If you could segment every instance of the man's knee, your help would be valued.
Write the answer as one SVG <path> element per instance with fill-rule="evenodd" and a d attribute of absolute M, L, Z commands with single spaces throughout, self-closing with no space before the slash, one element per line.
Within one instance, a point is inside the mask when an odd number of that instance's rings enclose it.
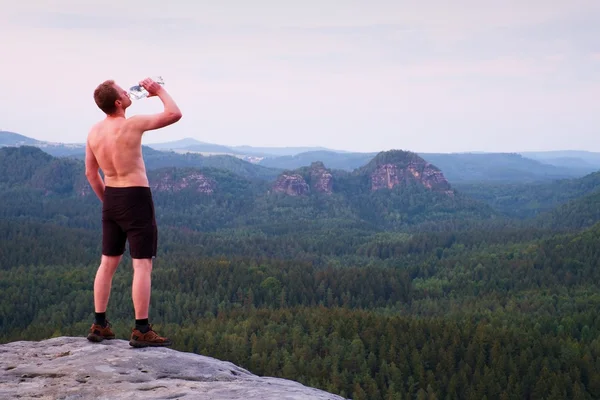
<path fill-rule="evenodd" d="M 151 270 L 152 268 L 153 262 L 152 258 L 132 258 L 133 269 L 138 269 Z"/>
<path fill-rule="evenodd" d="M 114 256 L 105 255 L 103 254 L 101 258 L 101 265 L 111 269 L 116 269 L 120 262 L 122 258 L 122 255 Z"/>

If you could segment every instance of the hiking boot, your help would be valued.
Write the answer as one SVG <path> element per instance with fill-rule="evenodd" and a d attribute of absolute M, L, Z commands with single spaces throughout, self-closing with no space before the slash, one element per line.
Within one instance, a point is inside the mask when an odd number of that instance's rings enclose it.
<path fill-rule="evenodd" d="M 136 328 L 132 329 L 132 334 L 129 342 L 130 346 L 138 348 L 147 347 L 158 347 L 169 346 L 172 344 L 171 340 L 165 337 L 159 336 L 156 332 L 152 330 L 152 324 L 150 324 L 149 329 L 146 333 L 142 333 L 141 331 Z"/>
<path fill-rule="evenodd" d="M 88 334 L 87 339 L 92 342 L 100 342 L 106 339 L 109 340 L 115 338 L 115 334 L 111 329 L 111 324 L 107 321 L 105 326 L 100 325 L 93 323 Z"/>

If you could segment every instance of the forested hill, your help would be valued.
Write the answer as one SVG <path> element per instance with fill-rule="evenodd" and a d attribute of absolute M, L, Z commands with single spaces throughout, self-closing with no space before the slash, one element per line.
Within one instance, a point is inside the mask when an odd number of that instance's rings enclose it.
<path fill-rule="evenodd" d="M 594 172 L 577 179 L 563 179 L 545 183 L 513 184 L 482 183 L 472 184 L 455 184 L 457 190 L 472 198 L 482 201 L 508 216 L 518 218 L 527 218 L 538 217 L 539 221 L 546 219 L 549 212 L 555 214 L 551 218 L 555 220 L 559 218 L 557 213 L 562 214 L 569 218 L 567 214 L 581 213 L 586 214 L 593 213 L 594 205 L 594 195 L 600 191 L 600 172 Z M 573 224 L 569 221 L 564 221 L 568 226 Z M 591 196 L 584 200 L 583 196 Z M 560 210 L 553 211 L 560 206 Z"/>
<path fill-rule="evenodd" d="M 598 188 L 590 193 L 561 204 L 554 209 L 539 215 L 536 220 L 537 224 L 555 229 L 578 229 L 588 227 L 594 224 L 600 220 L 600 184 Z"/>
<path fill-rule="evenodd" d="M 12 147 L 0 148 L 0 187 L 7 191 L 12 191 L 28 188 L 48 194 L 52 193 L 64 195 L 71 195 L 86 190 L 88 184 L 85 175 L 83 162 L 65 158 L 56 158 L 35 147 L 24 146 L 20 147 Z"/>
<path fill-rule="evenodd" d="M 494 213 L 491 208 L 454 191 L 439 169 L 410 152 L 392 151 L 381 153 L 363 168 L 351 173 L 326 168 L 320 163 L 295 171 L 285 171 L 272 181 L 256 180 L 216 168 L 188 168 L 167 167 L 151 170 L 148 175 L 155 197 L 157 212 L 164 224 L 195 230 L 233 229 L 255 227 L 265 232 L 280 233 L 317 226 L 344 229 L 351 226 L 369 230 L 395 230 L 427 224 L 435 229 L 434 222 L 492 218 Z M 59 209 L 64 222 L 75 226 L 89 217 L 81 208 L 96 206 L 95 197 L 85 178 L 83 161 L 52 157 L 35 147 L 0 148 L 0 184 L 4 184 L 6 189 L 0 196 L 6 201 L 2 211 L 5 216 L 21 213 L 26 204 L 38 211 L 32 213 L 37 215 L 49 209 Z M 58 204 L 73 204 L 74 207 L 64 208 Z"/>

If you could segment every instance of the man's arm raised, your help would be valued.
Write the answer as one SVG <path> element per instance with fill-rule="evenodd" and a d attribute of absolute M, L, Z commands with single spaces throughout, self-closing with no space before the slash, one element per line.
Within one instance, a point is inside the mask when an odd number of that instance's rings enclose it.
<path fill-rule="evenodd" d="M 150 79 L 146 79 L 139 83 L 148 91 L 149 95 L 148 97 L 158 96 L 164 104 L 164 112 L 150 115 L 139 115 L 131 117 L 130 121 L 136 125 L 142 132 L 162 128 L 175 123 L 181 119 L 182 114 L 178 106 L 166 90 L 165 88 Z"/>

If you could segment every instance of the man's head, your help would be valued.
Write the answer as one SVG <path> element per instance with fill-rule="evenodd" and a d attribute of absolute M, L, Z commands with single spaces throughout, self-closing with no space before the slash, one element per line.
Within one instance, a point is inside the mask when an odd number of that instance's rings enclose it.
<path fill-rule="evenodd" d="M 130 106 L 132 102 L 128 95 L 128 93 L 117 85 L 113 80 L 106 80 L 97 87 L 94 92 L 94 99 L 99 108 L 108 115 L 114 114 L 122 110 L 123 111 Z"/>

